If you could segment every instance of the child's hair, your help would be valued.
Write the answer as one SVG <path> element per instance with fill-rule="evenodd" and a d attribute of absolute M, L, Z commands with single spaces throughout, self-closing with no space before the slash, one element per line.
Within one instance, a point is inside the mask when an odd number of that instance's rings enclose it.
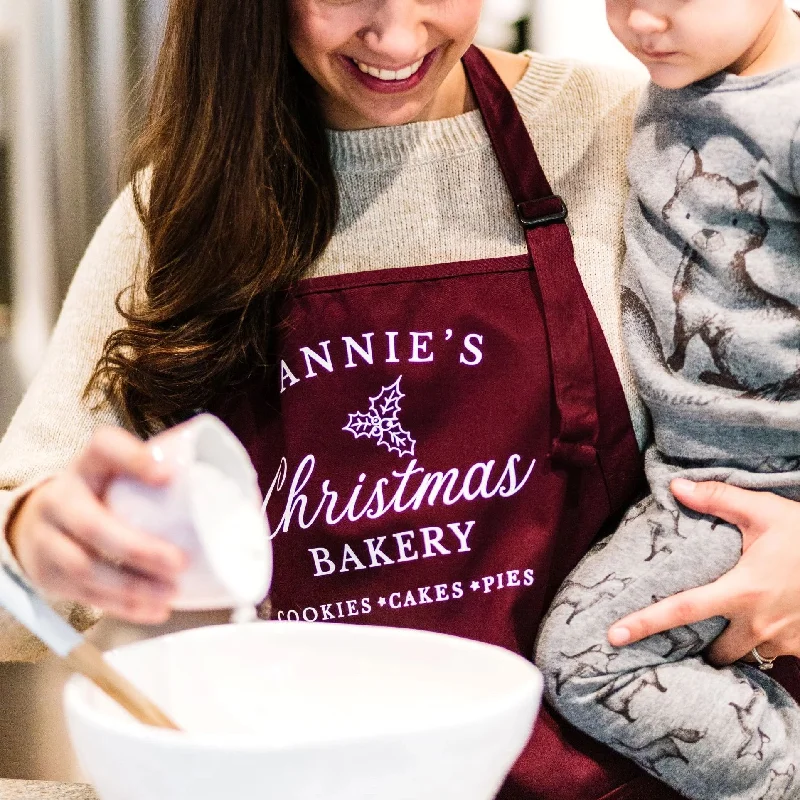
<path fill-rule="evenodd" d="M 297 280 L 326 247 L 338 218 L 338 196 L 314 85 L 288 47 L 286 0 L 172 0 L 156 71 L 147 121 L 133 151 L 131 166 L 135 204 L 145 232 L 148 251 L 143 269 L 116 302 L 128 325 L 110 336 L 86 390 L 88 396 L 96 390 L 120 404 L 132 427 L 143 435 L 185 418 L 194 409 L 205 407 L 221 390 L 266 367 L 273 295 Z"/>

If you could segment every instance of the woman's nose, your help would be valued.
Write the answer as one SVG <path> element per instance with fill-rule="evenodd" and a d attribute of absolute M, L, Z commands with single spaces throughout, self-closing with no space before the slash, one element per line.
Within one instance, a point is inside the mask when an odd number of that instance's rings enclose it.
<path fill-rule="evenodd" d="M 636 8 L 631 11 L 628 21 L 629 28 L 636 33 L 644 35 L 663 33 L 668 29 L 668 19 L 641 8 Z"/>
<path fill-rule="evenodd" d="M 424 47 L 425 27 L 417 10 L 418 3 L 407 0 L 383 0 L 369 25 L 365 27 L 360 36 L 371 51 L 382 55 L 396 66 L 405 66 L 419 58 Z"/>

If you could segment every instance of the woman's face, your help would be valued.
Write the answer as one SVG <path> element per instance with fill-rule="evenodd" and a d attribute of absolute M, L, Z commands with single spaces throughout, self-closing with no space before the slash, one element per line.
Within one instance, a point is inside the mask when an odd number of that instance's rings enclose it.
<path fill-rule="evenodd" d="M 454 68 L 473 40 L 478 24 L 482 0 L 288 0 L 290 13 L 290 44 L 298 60 L 317 83 L 327 126 L 338 129 L 349 129 L 388 126 L 455 115 L 462 110 L 465 90 L 463 71 Z"/>

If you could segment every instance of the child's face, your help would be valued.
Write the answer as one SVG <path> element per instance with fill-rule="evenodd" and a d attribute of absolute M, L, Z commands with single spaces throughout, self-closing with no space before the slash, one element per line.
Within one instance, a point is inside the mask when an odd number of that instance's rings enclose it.
<path fill-rule="evenodd" d="M 723 70 L 739 71 L 739 67 L 758 57 L 758 49 L 784 11 L 784 0 L 606 0 L 607 17 L 612 31 L 625 47 L 647 67 L 653 82 L 665 88 L 681 88 Z"/>

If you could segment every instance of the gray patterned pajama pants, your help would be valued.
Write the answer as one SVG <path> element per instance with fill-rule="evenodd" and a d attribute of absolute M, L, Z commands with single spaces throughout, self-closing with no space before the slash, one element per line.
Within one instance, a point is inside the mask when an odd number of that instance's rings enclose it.
<path fill-rule="evenodd" d="M 741 536 L 734 527 L 680 510 L 665 508 L 651 496 L 630 511 L 617 531 L 594 547 L 561 588 L 541 628 L 534 660 L 544 674 L 548 702 L 572 724 L 629 758 L 685 796 L 699 800 L 772 800 L 800 798 L 800 708 L 783 688 L 758 669 L 741 663 L 718 670 L 703 660 L 702 652 L 724 629 L 727 623 L 722 617 L 669 631 L 623 648 L 613 648 L 607 641 L 607 629 L 617 620 L 660 599 L 714 580 L 735 566 L 741 554 Z"/>

